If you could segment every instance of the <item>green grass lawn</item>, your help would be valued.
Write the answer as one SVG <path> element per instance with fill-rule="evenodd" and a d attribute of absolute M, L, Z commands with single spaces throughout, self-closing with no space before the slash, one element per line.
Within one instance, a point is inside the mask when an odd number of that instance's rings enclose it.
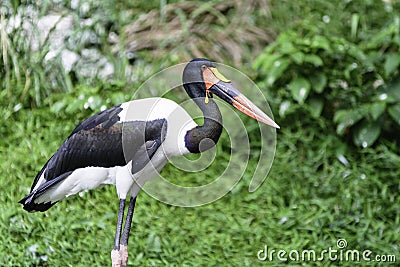
<path fill-rule="evenodd" d="M 325 130 L 317 125 L 303 129 L 300 124 L 284 127 L 278 131 L 278 143 L 275 160 L 268 178 L 256 192 L 248 193 L 250 178 L 245 176 L 231 192 L 216 202 L 196 208 L 178 208 L 161 203 L 142 192 L 138 196 L 129 248 L 130 257 L 129 261 L 132 266 L 264 266 L 271 262 L 262 262 L 257 259 L 257 252 L 267 245 L 270 250 L 298 250 L 313 249 L 318 253 L 330 247 L 337 250 L 336 243 L 339 238 L 347 239 L 348 249 L 371 250 L 373 255 L 382 254 L 396 255 L 399 262 L 400 219 L 399 200 L 399 156 L 393 153 L 394 148 L 388 145 L 379 145 L 374 149 L 366 149 L 359 153 L 349 152 L 343 154 L 349 162 L 348 166 L 343 165 L 336 156 L 344 151 L 336 137 L 324 134 Z M 1 123 L 2 139 L 0 143 L 1 158 L 0 201 L 1 205 L 0 222 L 0 261 L 5 266 L 109 266 L 118 206 L 118 199 L 114 188 L 110 186 L 66 199 L 44 213 L 28 213 L 16 202 L 28 192 L 36 173 L 74 127 L 74 120 L 53 120 L 47 108 L 30 110 L 22 110 Z M 185 180 L 202 180 L 214 175 L 213 168 L 196 174 L 187 174 Z M 185 175 L 168 165 L 163 171 L 164 176 L 177 180 L 175 175 Z M 355 265 L 347 262 L 332 262 L 327 260 L 319 263 L 305 261 L 304 265 Z M 280 261 L 274 260 L 275 265 L 282 265 Z M 303 262 L 288 262 L 295 265 Z M 254 168 L 255 162 L 248 167 Z"/>

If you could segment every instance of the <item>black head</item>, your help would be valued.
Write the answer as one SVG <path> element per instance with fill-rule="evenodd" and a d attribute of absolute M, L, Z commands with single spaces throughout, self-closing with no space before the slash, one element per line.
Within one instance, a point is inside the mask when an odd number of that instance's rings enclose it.
<path fill-rule="evenodd" d="M 203 73 L 208 68 L 216 68 L 216 64 L 204 58 L 196 58 L 189 62 L 185 67 L 183 74 L 183 85 L 188 95 L 192 98 L 205 98 L 207 89 L 206 84 Z"/>
<path fill-rule="evenodd" d="M 205 99 L 201 107 L 206 107 L 209 100 L 214 94 L 234 107 L 245 114 L 259 121 L 276 128 L 280 127 L 262 111 L 257 107 L 238 90 L 232 85 L 231 81 L 224 77 L 218 70 L 215 63 L 203 58 L 196 58 L 189 62 L 185 67 L 183 74 L 183 85 L 187 93 L 192 99 L 201 98 Z M 197 101 L 198 106 L 201 103 Z"/>

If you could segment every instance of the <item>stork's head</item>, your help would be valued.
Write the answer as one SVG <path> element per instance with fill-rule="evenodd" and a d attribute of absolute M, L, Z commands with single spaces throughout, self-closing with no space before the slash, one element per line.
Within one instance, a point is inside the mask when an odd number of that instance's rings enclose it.
<path fill-rule="evenodd" d="M 240 91 L 233 86 L 231 81 L 224 77 L 218 70 L 215 63 L 203 58 L 196 58 L 189 62 L 186 66 L 183 73 L 183 85 L 188 95 L 192 98 L 203 98 L 207 105 L 209 98 L 213 98 L 214 93 L 216 95 L 243 113 L 261 122 L 276 128 L 280 127 L 261 110 L 241 93 Z"/>

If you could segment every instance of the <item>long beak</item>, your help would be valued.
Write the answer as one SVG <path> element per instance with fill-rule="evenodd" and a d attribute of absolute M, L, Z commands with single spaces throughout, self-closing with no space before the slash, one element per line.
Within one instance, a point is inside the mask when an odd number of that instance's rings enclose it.
<path fill-rule="evenodd" d="M 230 104 L 243 113 L 263 123 L 278 129 L 281 128 L 260 109 L 246 97 L 229 82 L 218 81 L 217 83 L 213 85 L 210 89 L 211 92 L 218 96 L 222 99 Z"/>

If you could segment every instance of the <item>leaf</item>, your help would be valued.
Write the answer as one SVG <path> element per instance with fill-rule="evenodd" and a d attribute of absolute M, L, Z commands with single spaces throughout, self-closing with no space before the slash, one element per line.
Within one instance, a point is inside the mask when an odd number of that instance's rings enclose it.
<path fill-rule="evenodd" d="M 396 123 L 400 125 L 400 104 L 395 104 L 397 105 L 394 105 L 388 108 L 388 112 L 389 114 Z"/>
<path fill-rule="evenodd" d="M 390 27 L 391 25 L 389 27 L 385 27 L 383 28 L 378 32 L 374 35 L 372 37 L 367 44 L 367 48 L 371 49 L 371 48 L 375 49 L 378 46 L 386 45 L 388 42 L 388 38 L 391 38 L 393 31 L 392 27 Z"/>
<path fill-rule="evenodd" d="M 352 15 L 351 24 L 351 34 L 352 38 L 356 38 L 357 34 L 357 30 L 359 25 L 359 21 L 360 17 L 359 14 L 354 14 Z"/>
<path fill-rule="evenodd" d="M 334 123 L 338 123 L 336 131 L 339 135 L 343 135 L 346 129 L 356 123 L 364 117 L 364 114 L 358 110 L 354 109 L 355 110 L 339 110 L 335 112 L 334 119 Z"/>
<path fill-rule="evenodd" d="M 369 111 L 373 119 L 376 120 L 380 117 L 385 110 L 386 106 L 386 104 L 387 103 L 383 102 L 372 103 L 369 109 Z"/>
<path fill-rule="evenodd" d="M 281 44 L 281 48 L 280 50 L 282 53 L 290 55 L 291 54 L 295 53 L 296 49 L 292 42 L 282 42 Z"/>
<path fill-rule="evenodd" d="M 322 93 L 324 89 L 327 84 L 327 78 L 325 74 L 321 72 L 316 72 L 315 74 L 310 77 L 310 80 L 313 90 L 318 93 Z"/>
<path fill-rule="evenodd" d="M 75 113 L 79 110 L 82 110 L 84 106 L 85 100 L 83 99 L 78 99 L 74 100 L 70 103 L 67 106 L 65 110 L 67 113 L 72 114 L 70 113 Z"/>
<path fill-rule="evenodd" d="M 55 103 L 50 107 L 50 111 L 54 113 L 58 113 L 65 107 L 66 103 L 65 97 L 64 99 L 60 100 Z"/>
<path fill-rule="evenodd" d="M 290 90 L 293 97 L 293 98 L 301 104 L 303 104 L 305 99 L 306 99 L 310 91 L 310 86 L 311 88 L 310 82 L 306 79 L 302 77 L 298 77 L 291 81 L 289 85 Z"/>
<path fill-rule="evenodd" d="M 400 54 L 396 53 L 391 53 L 386 55 L 386 60 L 384 65 L 385 73 L 388 76 L 392 74 L 398 68 L 400 64 Z"/>
<path fill-rule="evenodd" d="M 323 63 L 322 59 L 318 56 L 314 54 L 309 54 L 304 57 L 304 61 L 312 64 L 315 66 L 322 66 L 323 64 Z"/>
<path fill-rule="evenodd" d="M 376 141 L 380 134 L 381 130 L 380 124 L 375 121 L 371 122 L 365 120 L 359 125 L 355 128 L 353 135 L 353 140 L 356 145 L 365 148 L 370 146 Z"/>
<path fill-rule="evenodd" d="M 312 49 L 313 48 L 323 49 L 329 51 L 330 49 L 330 42 L 326 37 L 319 35 L 315 35 L 313 39 L 311 45 Z"/>
<path fill-rule="evenodd" d="M 387 95 L 389 98 L 393 98 L 393 100 L 397 102 L 400 101 L 400 78 L 398 78 L 388 84 L 387 91 Z"/>
<path fill-rule="evenodd" d="M 359 46 L 351 44 L 349 44 L 349 47 L 347 51 L 349 55 L 350 55 L 356 59 L 360 61 L 364 61 L 368 58 L 367 57 L 361 48 L 359 48 Z"/>
<path fill-rule="evenodd" d="M 274 62 L 281 58 L 281 54 L 266 54 L 266 52 L 263 52 L 256 60 L 253 65 L 253 68 L 262 70 L 263 71 L 268 73 L 271 67 Z"/>
<path fill-rule="evenodd" d="M 90 109 L 95 110 L 99 107 L 101 106 L 102 102 L 102 101 L 101 97 L 97 95 L 94 95 L 89 97 L 86 103 L 87 103 Z"/>
<path fill-rule="evenodd" d="M 281 117 L 285 117 L 285 116 L 288 112 L 289 111 L 291 106 L 291 102 L 286 100 L 287 101 L 283 101 L 280 105 L 279 110 L 279 114 Z"/>
<path fill-rule="evenodd" d="M 298 52 L 291 54 L 290 56 L 295 63 L 300 65 L 301 64 L 303 63 L 305 55 L 303 52 L 298 51 Z"/>
<path fill-rule="evenodd" d="M 290 62 L 289 61 L 288 59 L 278 59 L 280 60 L 276 60 L 269 71 L 269 73 L 267 83 L 270 85 L 272 85 L 282 74 L 287 68 L 288 67 Z"/>
<path fill-rule="evenodd" d="M 319 117 L 322 111 L 323 107 L 323 100 L 320 98 L 313 97 L 315 98 L 311 98 L 308 102 L 308 107 L 311 113 L 312 117 L 317 118 Z"/>

